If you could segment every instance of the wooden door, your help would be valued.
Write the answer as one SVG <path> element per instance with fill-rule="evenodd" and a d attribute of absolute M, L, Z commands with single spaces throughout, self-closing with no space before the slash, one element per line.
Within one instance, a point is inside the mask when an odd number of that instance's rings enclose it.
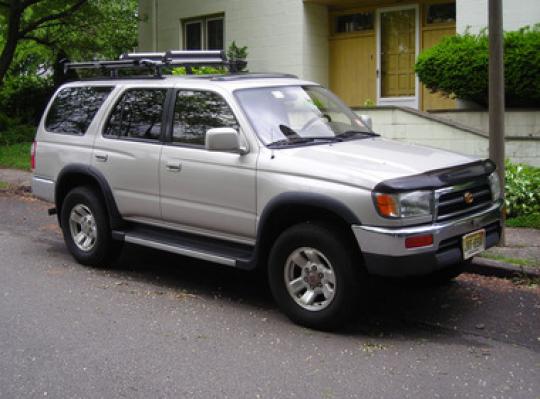
<path fill-rule="evenodd" d="M 349 106 L 363 106 L 367 100 L 374 102 L 376 101 L 376 81 L 375 76 L 376 64 L 375 51 L 376 43 L 374 34 L 355 35 L 354 36 L 335 38 L 330 39 L 330 88 L 335 93 Z"/>
<path fill-rule="evenodd" d="M 399 10 L 382 11 L 380 15 L 380 64 L 381 78 L 380 97 L 384 98 L 395 97 L 416 97 L 416 79 L 414 71 L 414 67 L 416 55 L 416 9 L 403 9 Z"/>

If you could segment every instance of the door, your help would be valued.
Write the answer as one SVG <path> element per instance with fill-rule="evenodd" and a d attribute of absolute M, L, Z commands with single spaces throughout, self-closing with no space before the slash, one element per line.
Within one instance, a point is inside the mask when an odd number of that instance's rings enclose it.
<path fill-rule="evenodd" d="M 159 201 L 159 163 L 162 146 L 161 142 L 163 121 L 163 110 L 167 89 L 145 88 L 126 89 L 121 95 L 108 117 L 102 130 L 95 140 L 92 163 L 105 177 L 111 188 L 120 213 L 125 219 L 148 220 L 161 220 L 161 213 Z"/>
<path fill-rule="evenodd" d="M 244 155 L 233 153 L 206 151 L 205 146 L 205 137 L 207 129 L 221 127 L 231 127 L 240 132 L 240 127 L 234 114 L 224 98 L 214 91 L 180 89 L 177 93 L 174 106 L 172 130 L 170 134 L 170 143 L 164 145 L 160 163 L 161 206 L 164 221 L 182 230 L 251 244 L 254 243 L 256 219 L 255 183 L 256 179 L 255 170 L 257 153 L 251 152 Z"/>
<path fill-rule="evenodd" d="M 383 9 L 378 11 L 378 68 L 377 72 L 378 90 L 378 105 L 394 105 L 418 108 L 418 82 L 414 70 L 414 66 L 418 50 L 418 6 L 408 6 L 404 7 Z"/>
<path fill-rule="evenodd" d="M 367 103 L 375 101 L 375 84 L 374 80 L 375 72 L 375 38 L 373 34 L 368 35 L 361 35 L 354 37 L 338 37 L 330 39 L 330 86 L 333 92 L 337 94 L 348 106 L 363 106 Z"/>

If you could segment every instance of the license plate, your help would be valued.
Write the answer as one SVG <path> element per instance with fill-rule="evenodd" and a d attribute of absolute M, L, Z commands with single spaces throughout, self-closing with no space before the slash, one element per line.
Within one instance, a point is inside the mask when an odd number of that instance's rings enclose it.
<path fill-rule="evenodd" d="M 463 258 L 465 260 L 470 258 L 476 255 L 485 250 L 485 230 L 481 229 L 467 234 L 463 236 L 462 240 Z"/>

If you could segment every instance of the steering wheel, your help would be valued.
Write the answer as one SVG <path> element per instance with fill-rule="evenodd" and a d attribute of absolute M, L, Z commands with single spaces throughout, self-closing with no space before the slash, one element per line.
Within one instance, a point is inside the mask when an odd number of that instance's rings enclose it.
<path fill-rule="evenodd" d="M 331 119 L 328 115 L 324 114 L 321 116 L 316 116 L 310 119 L 300 128 L 299 132 L 301 132 L 305 130 L 316 122 L 323 118 L 327 119 L 329 123 L 330 121 L 331 123 Z"/>

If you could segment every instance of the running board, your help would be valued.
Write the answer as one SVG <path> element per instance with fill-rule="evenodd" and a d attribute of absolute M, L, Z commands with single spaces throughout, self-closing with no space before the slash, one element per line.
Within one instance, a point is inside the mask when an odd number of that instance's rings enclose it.
<path fill-rule="evenodd" d="M 138 225 L 123 231 L 113 231 L 113 238 L 130 243 L 194 258 L 233 267 L 238 267 L 245 268 L 244 265 L 251 259 L 253 248 L 248 246 L 196 235 L 152 227 Z"/>

